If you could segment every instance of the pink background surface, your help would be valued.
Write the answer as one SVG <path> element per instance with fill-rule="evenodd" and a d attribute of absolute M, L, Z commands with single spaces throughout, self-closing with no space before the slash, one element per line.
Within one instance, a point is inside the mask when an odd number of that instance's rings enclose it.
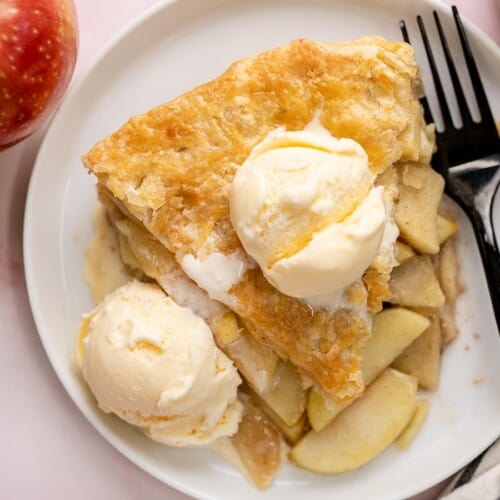
<path fill-rule="evenodd" d="M 42 498 L 82 500 L 93 499 L 121 500 L 144 499 L 185 499 L 189 498 L 151 477 L 114 450 L 93 428 L 76 408 L 54 374 L 39 340 L 32 318 L 25 287 L 22 258 L 22 226 L 25 197 L 32 165 L 42 137 L 41 133 L 0 155 L 0 322 L 4 346 L 0 353 L 0 498 L 21 500 Z M 156 2 L 152 0 L 75 0 L 80 22 L 80 51 L 76 75 L 90 64 L 100 47 L 127 23 Z M 500 44 L 500 2 L 496 0 L 454 0 L 463 15 L 475 23 Z M 434 499 L 443 486 L 438 486 L 418 496 L 419 500 Z"/>

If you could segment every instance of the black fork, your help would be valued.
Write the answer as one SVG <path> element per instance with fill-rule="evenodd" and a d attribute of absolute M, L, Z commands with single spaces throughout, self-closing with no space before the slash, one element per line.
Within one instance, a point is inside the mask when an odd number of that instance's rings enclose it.
<path fill-rule="evenodd" d="M 462 126 L 458 128 L 454 125 L 421 15 L 416 17 L 433 79 L 444 125 L 443 131 L 436 131 L 437 150 L 432 159 L 432 167 L 445 178 L 445 192 L 458 203 L 468 216 L 472 224 L 478 244 L 487 280 L 498 329 L 500 329 L 500 258 L 498 242 L 494 231 L 492 210 L 494 198 L 500 183 L 500 139 L 481 79 L 457 8 L 453 6 L 452 11 L 481 118 L 479 122 L 473 121 L 437 12 L 433 12 L 434 17 L 462 121 Z M 425 95 L 421 100 L 426 122 L 433 123 L 434 119 Z M 400 20 L 400 26 L 405 42 L 410 43 L 405 22 Z"/>

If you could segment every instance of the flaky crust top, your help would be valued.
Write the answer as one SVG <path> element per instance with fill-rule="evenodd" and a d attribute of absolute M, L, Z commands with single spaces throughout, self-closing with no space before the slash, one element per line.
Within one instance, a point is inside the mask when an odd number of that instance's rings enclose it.
<path fill-rule="evenodd" d="M 97 144 L 83 159 L 86 166 L 148 229 L 179 257 L 187 253 L 196 255 L 213 251 L 231 252 L 240 246 L 229 220 L 228 192 L 235 172 L 255 146 L 271 131 L 282 125 L 290 130 L 301 130 L 311 121 L 316 111 L 320 111 L 320 121 L 335 137 L 350 137 L 359 142 L 367 152 L 372 170 L 378 174 L 398 160 L 416 160 L 430 154 L 430 145 L 422 133 L 423 121 L 420 107 L 414 95 L 417 71 L 411 47 L 404 43 L 387 41 L 378 37 L 366 37 L 356 41 L 329 44 L 306 40 L 296 40 L 287 45 L 236 62 L 220 77 L 130 120 L 116 132 Z"/>
<path fill-rule="evenodd" d="M 230 221 L 228 195 L 234 174 L 253 148 L 271 131 L 282 126 L 289 130 L 301 130 L 317 115 L 324 127 L 337 137 L 349 137 L 359 142 L 367 152 L 372 172 L 380 173 L 399 160 L 429 160 L 432 146 L 425 135 L 421 108 L 415 95 L 418 73 L 411 47 L 404 43 L 390 42 L 378 37 L 366 37 L 357 41 L 328 44 L 307 40 L 299 40 L 236 62 L 220 77 L 130 120 L 116 132 L 97 144 L 82 160 L 129 216 L 137 220 L 181 262 L 186 253 L 202 259 L 212 252 L 231 253 L 242 248 Z M 331 395 L 340 399 L 357 397 L 364 390 L 358 362 L 368 330 L 364 319 L 354 311 L 342 310 L 334 314 L 322 310 L 314 312 L 298 300 L 282 295 L 266 281 L 259 269 L 250 269 L 230 292 L 234 300 L 226 305 L 234 308 L 255 338 L 289 359 Z M 375 311 L 387 297 L 387 277 L 373 273 L 367 279 L 369 300 Z"/>

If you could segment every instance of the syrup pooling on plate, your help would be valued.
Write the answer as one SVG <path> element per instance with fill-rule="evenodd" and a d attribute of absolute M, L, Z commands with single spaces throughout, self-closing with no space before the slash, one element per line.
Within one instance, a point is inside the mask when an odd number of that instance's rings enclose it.
<path fill-rule="evenodd" d="M 98 205 L 93 214 L 92 219 L 95 230 L 94 236 L 87 246 L 85 254 L 84 278 L 91 294 L 94 303 L 100 302 L 107 294 L 130 280 L 130 276 L 127 272 L 126 268 L 120 257 L 116 237 L 106 215 L 105 209 L 102 205 Z"/>

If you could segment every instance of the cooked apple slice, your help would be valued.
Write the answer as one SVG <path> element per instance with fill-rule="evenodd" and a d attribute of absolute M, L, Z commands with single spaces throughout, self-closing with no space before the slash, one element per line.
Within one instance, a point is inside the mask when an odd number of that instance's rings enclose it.
<path fill-rule="evenodd" d="M 398 194 L 398 168 L 395 166 L 391 166 L 385 170 L 380 174 L 377 175 L 375 182 L 376 185 L 380 185 L 384 187 L 385 194 L 389 196 L 392 199 L 397 198 Z"/>
<path fill-rule="evenodd" d="M 234 363 L 243 376 L 257 393 L 262 394 L 272 386 L 275 373 L 279 362 L 279 358 L 276 353 L 266 346 L 258 343 L 246 330 L 242 330 L 238 339 L 231 343 L 224 346 L 224 351 Z"/>
<path fill-rule="evenodd" d="M 239 339 L 242 335 L 243 330 L 238 324 L 235 314 L 231 312 L 227 312 L 215 321 L 213 328 L 213 332 L 216 338 L 217 342 L 220 346 L 226 346 Z"/>
<path fill-rule="evenodd" d="M 439 315 L 441 331 L 441 338 L 443 346 L 449 343 L 457 337 L 458 333 L 455 321 L 455 310 L 454 305 L 446 304 L 439 308 Z"/>
<path fill-rule="evenodd" d="M 305 413 L 303 413 L 296 423 L 291 426 L 287 425 L 282 418 L 267 405 L 264 401 L 248 384 L 244 383 L 239 387 L 240 395 L 240 399 L 244 400 L 248 397 L 261 409 L 262 409 L 281 432 L 288 443 L 292 444 L 296 444 L 304 434 L 307 421 Z"/>
<path fill-rule="evenodd" d="M 439 252 L 439 241 L 437 223 L 437 212 L 444 189 L 444 179 L 429 166 L 411 163 L 398 166 L 398 186 L 399 196 L 394 205 L 394 218 L 400 230 L 402 238 L 414 248 L 420 252 L 433 254 Z"/>
<path fill-rule="evenodd" d="M 364 395 L 355 401 L 324 428 L 319 432 L 311 431 L 291 450 L 290 459 L 298 466 L 318 473 L 329 474 L 343 473 L 358 468 L 373 459 L 391 444 L 406 426 L 415 409 L 417 384 L 415 378 L 389 368 L 365 390 Z"/>
<path fill-rule="evenodd" d="M 422 425 L 426 418 L 429 410 L 429 402 L 424 399 L 418 399 L 415 410 L 408 424 L 396 440 L 395 443 L 398 448 L 402 450 L 409 448 L 422 426 Z"/>
<path fill-rule="evenodd" d="M 430 321 L 423 316 L 413 311 L 398 307 L 383 310 L 374 317 L 372 329 L 372 335 L 367 339 L 361 360 L 361 368 L 365 385 L 369 385 L 379 374 L 393 362 L 396 357 L 400 354 L 419 336 L 429 327 Z"/>
<path fill-rule="evenodd" d="M 446 241 L 454 234 L 457 232 L 458 226 L 454 221 L 442 215 L 438 214 L 437 217 L 437 224 L 438 236 L 439 244 L 442 245 Z"/>
<path fill-rule="evenodd" d="M 276 413 L 280 416 L 287 425 L 292 426 L 297 422 L 305 410 L 306 402 L 306 395 L 302 385 L 301 380 L 296 368 L 289 362 L 280 361 L 276 370 L 269 390 L 260 395 L 264 402 Z"/>
<path fill-rule="evenodd" d="M 454 240 L 448 240 L 442 247 L 438 257 L 436 273 L 447 302 L 451 304 L 455 301 L 459 294 L 458 279 L 458 266 Z"/>
<path fill-rule="evenodd" d="M 213 331 L 218 344 L 223 351 L 229 356 L 243 376 L 255 390 L 259 393 L 266 391 L 272 384 L 274 374 L 278 365 L 279 357 L 269 348 L 256 342 L 253 338 L 239 323 L 235 314 L 229 311 L 216 320 L 213 326 Z"/>
<path fill-rule="evenodd" d="M 361 367 L 364 384 L 368 385 L 385 369 L 420 335 L 429 327 L 430 321 L 422 315 L 404 308 L 396 307 L 389 309 L 385 309 L 374 317 L 372 332 L 366 343 L 361 360 Z M 315 431 L 319 431 L 335 418 L 337 414 L 349 405 L 352 401 L 341 403 L 333 401 L 314 388 L 309 393 L 307 412 L 311 426 Z"/>
<path fill-rule="evenodd" d="M 416 377 L 421 388 L 429 390 L 435 390 L 438 384 L 440 367 L 441 354 L 441 335 L 439 318 L 436 313 L 431 320 L 430 326 L 393 362 L 392 366 L 397 369 L 405 373 Z"/>
<path fill-rule="evenodd" d="M 310 424 L 314 431 L 319 431 L 331 422 L 339 413 L 353 402 L 352 400 L 348 400 L 345 402 L 339 402 L 335 401 L 316 389 L 317 388 L 312 388 L 309 393 L 307 405 L 307 413 Z"/>
<path fill-rule="evenodd" d="M 439 314 L 441 329 L 442 343 L 446 344 L 452 341 L 458 334 L 455 321 L 455 302 L 461 290 L 458 281 L 458 266 L 454 239 L 449 239 L 442 245 L 440 253 L 436 256 L 435 263 L 436 274 L 438 278 L 446 299 L 444 305 L 439 308 Z"/>
<path fill-rule="evenodd" d="M 434 307 L 411 307 L 413 311 L 430 320 L 438 311 L 438 308 Z"/>
<path fill-rule="evenodd" d="M 118 242 L 120 257 L 122 261 L 125 265 L 129 271 L 139 278 L 144 275 L 139 262 L 130 245 L 127 237 L 117 230 L 115 230 L 118 237 Z"/>
<path fill-rule="evenodd" d="M 274 424 L 260 408 L 248 397 L 244 402 L 245 405 L 243 417 L 236 434 L 232 436 L 231 440 L 250 476 L 253 480 L 257 487 L 263 489 L 269 486 L 276 475 L 282 463 L 282 442 L 280 434 L 278 430 Z"/>
<path fill-rule="evenodd" d="M 265 403 L 261 401 L 262 405 L 262 409 L 272 421 L 276 425 L 283 435 L 287 442 L 293 445 L 297 443 L 303 435 L 306 427 L 306 415 L 307 414 L 303 413 L 296 423 L 291 426 L 287 425 L 284 420 Z"/>
<path fill-rule="evenodd" d="M 395 268 L 391 274 L 390 287 L 392 294 L 390 301 L 395 304 L 403 305 L 411 307 L 439 307 L 444 304 L 445 298 L 435 274 L 432 263 L 429 256 L 414 256 Z"/>
<path fill-rule="evenodd" d="M 396 241 L 395 246 L 395 257 L 397 261 L 401 264 L 410 258 L 415 255 L 415 253 L 411 247 L 399 241 Z"/>

